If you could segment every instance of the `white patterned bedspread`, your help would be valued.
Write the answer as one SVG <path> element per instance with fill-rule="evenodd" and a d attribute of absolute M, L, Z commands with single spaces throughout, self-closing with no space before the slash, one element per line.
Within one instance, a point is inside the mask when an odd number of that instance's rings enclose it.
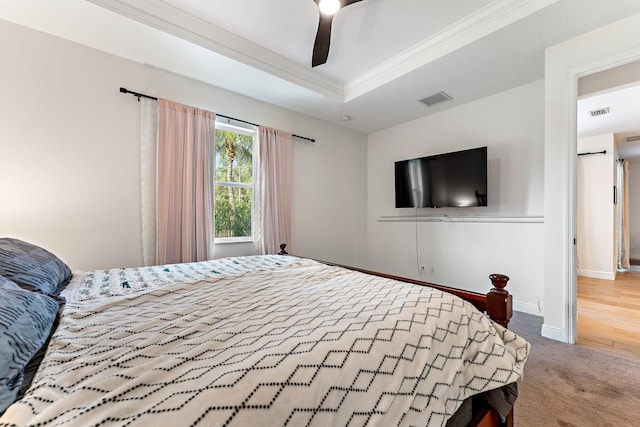
<path fill-rule="evenodd" d="M 443 425 L 466 397 L 516 381 L 521 376 L 530 345 L 525 340 L 492 322 L 467 302 L 441 291 L 370 276 L 296 257 L 257 256 L 158 267 L 108 270 L 77 274 L 64 293 L 68 301 L 44 361 L 26 397 L 10 407 L 0 419 L 0 425 L 92 426 L 102 425 L 135 426 L 342 426 Z"/>

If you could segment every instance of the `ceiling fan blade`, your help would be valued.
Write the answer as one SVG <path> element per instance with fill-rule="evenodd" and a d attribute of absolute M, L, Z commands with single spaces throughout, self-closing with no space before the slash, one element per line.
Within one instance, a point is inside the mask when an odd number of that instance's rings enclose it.
<path fill-rule="evenodd" d="M 333 16 L 327 16 L 320 13 L 319 16 L 319 22 L 313 50 L 312 61 L 312 68 L 325 63 L 326 63 L 328 56 L 330 44 L 332 20 L 333 20 Z"/>
<path fill-rule="evenodd" d="M 332 20 L 334 15 L 324 15 L 323 13 L 319 13 L 319 23 L 313 50 L 312 61 L 312 68 L 325 63 L 326 63 L 328 56 L 330 44 Z M 362 1 L 363 0 L 343 0 L 341 3 L 340 9 L 355 3 Z M 315 3 L 319 5 L 320 0 L 314 0 Z"/>
<path fill-rule="evenodd" d="M 351 4 L 356 3 L 361 1 L 363 0 L 346 0 L 341 3 L 342 4 L 341 8 L 343 8 Z"/>

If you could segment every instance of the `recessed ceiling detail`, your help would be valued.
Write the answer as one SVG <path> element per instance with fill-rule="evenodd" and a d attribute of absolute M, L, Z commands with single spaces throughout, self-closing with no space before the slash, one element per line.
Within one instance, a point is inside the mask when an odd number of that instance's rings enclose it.
<path fill-rule="evenodd" d="M 334 16 L 330 56 L 325 64 L 312 69 L 312 48 L 317 31 L 319 11 L 314 0 L 273 0 L 266 2 L 251 0 L 68 0 L 58 2 L 47 0 L 4 0 L 0 9 L 0 30 L 12 23 L 23 26 L 157 69 L 168 72 L 367 134 L 543 79 L 545 49 L 593 30 L 640 13 L 640 0 L 568 0 L 474 0 L 445 2 L 441 0 L 363 0 Z M 416 102 L 417 98 L 438 92 L 442 87 L 455 94 L 455 100 L 430 109 Z M 607 118 L 617 118 L 623 113 L 615 103 L 598 103 L 582 110 L 578 120 L 592 120 L 599 128 L 605 120 L 590 117 L 587 111 L 609 105 L 612 112 Z M 159 96 L 169 96 L 160 80 L 152 80 L 144 89 Z M 346 122 L 340 119 L 347 112 L 358 119 Z M 118 85 L 135 85 L 122 80 Z"/>
<path fill-rule="evenodd" d="M 93 3 L 142 23 L 197 44 L 220 54 L 320 94 L 347 102 L 361 96 L 426 65 L 460 48 L 478 40 L 560 0 L 493 0 L 459 19 L 421 42 L 377 65 L 358 77 L 343 81 L 339 77 L 330 77 L 234 34 L 196 15 L 185 8 L 179 8 L 180 3 L 163 0 L 87 0 Z M 375 3 L 364 2 L 362 9 L 373 7 Z"/>

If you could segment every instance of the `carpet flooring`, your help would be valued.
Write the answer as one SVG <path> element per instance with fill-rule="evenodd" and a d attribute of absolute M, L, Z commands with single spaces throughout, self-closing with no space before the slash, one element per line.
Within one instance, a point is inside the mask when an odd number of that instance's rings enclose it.
<path fill-rule="evenodd" d="M 640 426 L 640 360 L 613 355 L 600 350 L 576 345 L 571 345 L 544 338 L 539 334 L 543 318 L 518 312 L 515 313 L 509 328 L 525 338 L 533 345 L 525 367 L 524 377 L 519 386 L 519 396 L 514 409 L 515 427 L 557 426 L 566 427 L 614 426 L 618 427 L 633 426 Z"/>

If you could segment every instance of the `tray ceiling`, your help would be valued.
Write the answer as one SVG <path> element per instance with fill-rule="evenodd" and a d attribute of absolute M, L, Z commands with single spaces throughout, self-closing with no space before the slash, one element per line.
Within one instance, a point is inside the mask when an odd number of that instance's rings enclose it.
<path fill-rule="evenodd" d="M 88 0 L 7 0 L 0 11 L 0 18 L 43 31 L 130 59 L 193 78 L 261 100 L 368 133 L 544 78 L 544 48 L 640 11 L 638 0 L 536 0 L 364 0 L 339 11 L 334 20 L 329 58 L 326 64 L 311 68 L 311 56 L 318 18 L 318 10 L 313 0 Z M 443 90 L 454 99 L 429 108 L 418 101 Z M 345 114 L 354 118 L 349 122 L 340 122 Z"/>

